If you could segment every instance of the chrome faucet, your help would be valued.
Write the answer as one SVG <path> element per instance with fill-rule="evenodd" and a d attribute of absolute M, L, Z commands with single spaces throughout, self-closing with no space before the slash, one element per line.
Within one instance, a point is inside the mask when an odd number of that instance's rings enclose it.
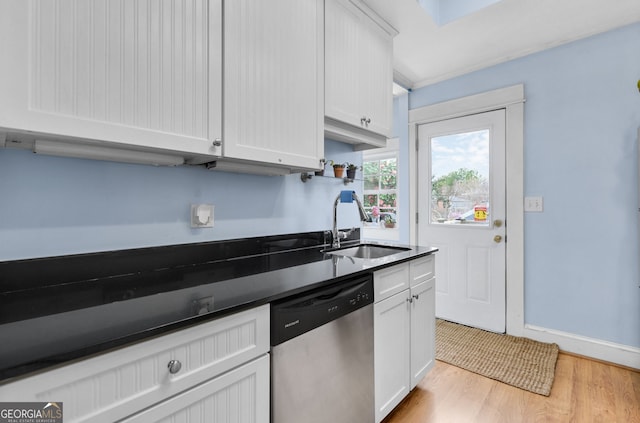
<path fill-rule="evenodd" d="M 333 207 L 333 218 L 332 241 L 332 248 L 340 248 L 340 238 L 346 239 L 356 228 L 353 228 L 346 232 L 338 231 L 337 226 L 337 207 L 340 202 L 350 203 L 354 200 L 356 201 L 360 218 L 364 222 L 371 222 L 371 218 L 367 213 L 358 197 L 354 191 L 342 191 L 336 198 Z"/>

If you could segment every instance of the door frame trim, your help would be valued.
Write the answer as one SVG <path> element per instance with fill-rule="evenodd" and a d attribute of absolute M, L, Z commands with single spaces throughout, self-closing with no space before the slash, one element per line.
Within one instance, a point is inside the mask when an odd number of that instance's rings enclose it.
<path fill-rule="evenodd" d="M 524 84 L 516 85 L 409 110 L 409 152 L 416 152 L 418 143 L 418 125 L 425 124 L 505 108 L 506 168 L 506 245 L 506 333 L 516 336 L 522 336 L 524 332 L 524 169 L 523 161 L 524 145 Z M 417 216 L 417 154 L 414 153 L 414 159 L 409 161 L 409 184 L 416 189 L 409 189 L 409 216 Z M 414 217 L 410 222 L 410 244 L 416 244 L 417 240 L 418 226 Z"/>

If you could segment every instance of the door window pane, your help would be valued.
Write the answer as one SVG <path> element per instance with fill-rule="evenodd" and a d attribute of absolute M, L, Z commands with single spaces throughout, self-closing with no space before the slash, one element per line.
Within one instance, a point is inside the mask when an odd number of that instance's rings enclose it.
<path fill-rule="evenodd" d="M 477 131 L 440 136 L 431 138 L 431 217 L 430 221 L 434 224 L 468 224 L 482 226 L 488 226 L 490 218 L 489 166 L 490 150 L 489 141 L 491 132 L 487 129 Z"/>

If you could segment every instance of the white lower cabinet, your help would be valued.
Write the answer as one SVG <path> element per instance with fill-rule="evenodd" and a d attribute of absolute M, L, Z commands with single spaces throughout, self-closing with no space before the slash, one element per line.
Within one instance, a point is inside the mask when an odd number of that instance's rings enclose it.
<path fill-rule="evenodd" d="M 269 304 L 177 331 L 57 368 L 0 385 L 0 401 L 63 402 L 64 422 L 101 422 L 108 423 L 125 419 L 129 421 L 161 421 L 164 417 L 183 415 L 187 422 L 201 421 L 205 422 L 228 421 L 267 422 L 269 418 L 269 365 L 270 319 Z M 239 413 L 252 413 L 249 419 L 227 420 L 222 417 L 227 413 L 237 417 Z M 197 415 L 205 411 L 214 415 Z"/>
<path fill-rule="evenodd" d="M 374 273 L 374 284 L 376 296 L 374 307 L 374 346 L 375 368 L 375 422 L 380 423 L 424 377 L 435 363 L 435 299 L 434 256 L 428 256 L 375 272 Z"/>

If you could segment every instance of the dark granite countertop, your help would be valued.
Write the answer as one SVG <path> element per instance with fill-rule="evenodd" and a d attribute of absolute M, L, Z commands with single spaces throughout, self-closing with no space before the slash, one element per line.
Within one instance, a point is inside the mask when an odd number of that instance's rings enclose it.
<path fill-rule="evenodd" d="M 352 277 L 433 253 L 436 248 L 416 246 L 402 246 L 410 249 L 377 259 L 360 259 L 324 253 L 327 236 L 326 232 L 309 233 L 171 246 L 16 261 L 0 262 L 0 338 L 6 341 L 0 352 L 0 381 L 29 373 L 172 330 L 213 319 L 248 308 L 272 302 L 330 284 L 339 283 Z M 345 245 L 358 242 L 359 234 L 357 230 Z"/>

